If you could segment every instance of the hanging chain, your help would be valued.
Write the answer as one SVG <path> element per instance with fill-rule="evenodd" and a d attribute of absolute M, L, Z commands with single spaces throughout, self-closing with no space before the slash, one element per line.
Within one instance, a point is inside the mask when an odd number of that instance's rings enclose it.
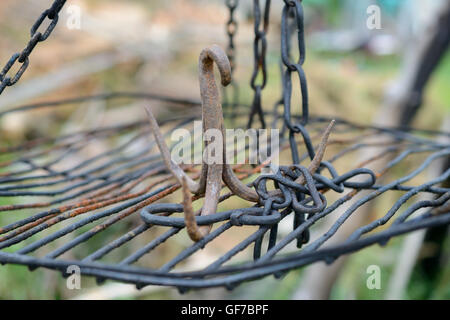
<path fill-rule="evenodd" d="M 230 62 L 231 68 L 232 74 L 236 66 L 235 55 L 235 47 L 234 38 L 237 32 L 238 27 L 238 23 L 235 19 L 235 11 L 238 5 L 239 0 L 226 0 L 226 5 L 229 10 L 229 19 L 226 24 L 226 30 L 228 38 L 228 46 L 226 51 L 228 58 Z"/>
<path fill-rule="evenodd" d="M 232 82 L 230 84 L 227 88 L 223 88 L 224 105 L 231 109 L 229 115 L 232 120 L 236 118 L 236 110 L 239 103 L 239 87 L 235 81 L 233 75 L 236 68 L 236 57 L 235 36 L 237 32 L 238 28 L 238 23 L 235 18 L 235 14 L 237 7 L 239 3 L 239 0 L 225 0 L 227 7 L 229 11 L 229 18 L 226 24 L 226 31 L 228 38 L 228 45 L 226 51 L 231 67 Z M 229 94 L 231 91 L 231 103 L 230 101 Z"/>
<path fill-rule="evenodd" d="M 23 52 L 13 54 L 0 73 L 0 95 L 7 86 L 11 86 L 17 83 L 29 65 L 29 56 L 38 43 L 46 40 L 50 35 L 58 23 L 59 13 L 67 0 L 55 0 L 51 7 L 43 12 L 33 25 L 31 29 L 31 37 L 26 47 L 21 51 Z M 7 77 L 6 75 L 16 62 L 21 64 L 20 68 L 13 77 Z M 38 32 L 37 31 L 40 27 L 46 18 L 50 19 L 51 21 L 44 33 Z"/>
<path fill-rule="evenodd" d="M 283 83 L 283 95 L 282 100 L 284 107 L 284 121 L 285 125 L 289 131 L 289 139 L 293 161 L 294 164 L 298 164 L 300 160 L 295 135 L 299 133 L 302 135 L 310 158 L 313 159 L 315 154 L 311 140 L 305 126 L 307 124 L 309 114 L 307 80 L 302 66 L 305 61 L 304 21 L 303 8 L 300 0 L 284 0 L 285 5 L 282 12 L 281 25 L 281 56 L 285 69 L 282 79 Z M 302 113 L 300 123 L 292 123 L 291 107 L 292 89 L 292 76 L 294 73 L 298 74 L 300 85 Z M 292 31 L 288 24 L 291 17 L 295 19 L 297 34 L 297 40 L 299 57 L 296 63 L 292 61 L 290 53 L 291 46 L 290 42 L 290 38 Z"/>
<path fill-rule="evenodd" d="M 254 44 L 254 68 L 251 80 L 251 87 L 254 92 L 254 97 L 248 122 L 248 128 L 252 127 L 253 120 L 255 115 L 258 114 L 262 128 L 266 128 L 261 100 L 261 95 L 262 91 L 266 85 L 267 81 L 266 57 L 267 47 L 267 41 L 266 37 L 268 30 L 269 24 L 270 6 L 271 2 L 270 0 L 266 0 L 265 3 L 263 19 L 263 28 L 260 27 L 261 21 L 261 17 L 260 0 L 254 0 L 253 4 L 254 24 L 254 31 L 255 35 Z M 257 84 L 257 79 L 260 74 L 262 75 L 262 80 L 260 84 Z"/>
<path fill-rule="evenodd" d="M 284 0 L 284 5 L 281 18 L 281 36 L 282 86 L 282 98 L 275 106 L 274 113 L 278 115 L 277 108 L 281 105 L 285 108 L 283 113 L 284 123 L 282 131 L 283 136 L 286 130 L 289 132 L 289 141 L 293 164 L 298 165 L 300 161 L 298 146 L 296 139 L 296 134 L 301 134 L 310 158 L 314 159 L 315 153 L 308 131 L 305 127 L 308 121 L 308 93 L 306 76 L 302 67 L 305 61 L 304 21 L 303 8 L 300 0 Z M 291 111 L 292 85 L 292 77 L 293 73 L 297 73 L 300 82 L 301 102 L 302 115 L 299 123 L 293 122 Z M 309 217 L 305 216 L 305 210 L 293 205 L 294 217 L 293 229 L 296 229 Z M 292 37 L 295 31 L 297 32 L 298 60 L 294 63 L 291 57 Z M 305 243 L 309 242 L 310 234 L 308 228 L 297 236 L 297 247 L 301 247 Z M 305 200 L 305 194 L 297 191 L 291 191 L 293 201 L 299 203 Z M 277 115 L 274 119 L 274 125 L 276 125 Z M 320 173 L 320 165 L 318 169 Z M 324 201 L 326 207 L 326 199 Z"/>

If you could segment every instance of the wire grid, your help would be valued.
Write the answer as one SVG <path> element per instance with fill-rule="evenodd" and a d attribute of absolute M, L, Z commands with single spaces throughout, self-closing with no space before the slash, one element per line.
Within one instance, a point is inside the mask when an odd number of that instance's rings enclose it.
<path fill-rule="evenodd" d="M 151 284 L 177 287 L 182 291 L 192 288 L 224 286 L 231 289 L 242 282 L 270 275 L 281 276 L 290 270 L 320 261 L 331 263 L 341 255 L 352 253 L 374 244 L 386 245 L 391 238 L 416 230 L 450 223 L 450 188 L 443 183 L 449 179 L 449 168 L 429 180 L 429 171 L 440 161 L 449 159 L 450 145 L 438 141 L 450 137 L 449 133 L 413 130 L 408 131 L 359 125 L 337 118 L 326 156 L 328 163 L 346 168 L 330 175 L 325 172 L 313 175 L 318 190 L 327 200 L 326 209 L 298 220 L 289 207 L 264 216 L 263 208 L 247 203 L 233 201 L 234 196 L 224 189 L 220 201 L 219 212 L 199 224 L 213 224 L 212 233 L 194 244 L 186 235 L 180 202 L 180 187 L 167 172 L 145 121 L 122 124 L 50 138 L 31 140 L 16 146 L 0 146 L 0 198 L 4 204 L 0 205 L 0 213 L 8 218 L 9 224 L 0 228 L 0 262 L 25 265 L 32 269 L 42 267 L 58 270 L 67 275 L 68 266 L 79 266 L 82 274 L 95 277 L 100 281 L 107 279 L 136 284 L 138 288 Z M 169 105 L 175 103 L 189 108 L 199 103 L 140 93 L 121 93 L 78 98 L 21 107 L 3 113 L 20 112 L 41 108 L 51 108 L 93 100 L 126 98 L 158 100 Z M 336 233 L 348 219 L 364 206 L 383 198 L 377 208 L 387 208 L 382 214 L 376 213 L 368 224 L 358 229 L 345 241 L 332 242 Z M 331 119 L 313 116 L 307 126 L 314 143 L 318 142 L 321 132 Z M 159 120 L 165 133 L 180 127 L 189 128 L 196 117 Z M 251 182 L 258 176 L 259 166 L 235 165 L 233 169 L 240 179 Z M 317 225 L 334 212 L 339 212 L 331 227 L 321 234 Z M 364 168 L 378 162 L 383 164 L 373 176 Z M 184 166 L 193 177 L 199 176 L 199 166 Z M 303 161 L 307 162 L 308 155 L 303 145 L 299 144 Z M 368 154 L 360 163 L 356 163 L 357 154 Z M 289 148 L 287 141 L 282 140 L 282 148 Z M 311 239 L 304 238 L 311 230 Z M 353 174 L 348 169 L 360 170 Z"/>

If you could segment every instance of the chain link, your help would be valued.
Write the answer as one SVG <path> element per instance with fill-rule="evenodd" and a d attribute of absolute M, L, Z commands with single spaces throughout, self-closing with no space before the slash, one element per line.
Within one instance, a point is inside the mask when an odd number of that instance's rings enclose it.
<path fill-rule="evenodd" d="M 254 96 L 248 123 L 248 128 L 252 127 L 254 116 L 258 114 L 262 128 L 266 128 L 261 100 L 261 95 L 262 91 L 266 85 L 267 81 L 266 55 L 267 51 L 267 41 L 266 36 L 268 32 L 269 24 L 270 7 L 271 1 L 267 0 L 265 2 L 263 18 L 263 25 L 261 30 L 261 15 L 260 0 L 254 0 L 253 4 L 254 24 L 254 32 L 255 36 L 254 41 L 254 68 L 250 84 L 254 92 Z M 262 81 L 258 85 L 257 79 L 260 74 L 262 75 Z"/>
<path fill-rule="evenodd" d="M 309 111 L 308 92 L 306 76 L 302 67 L 305 61 L 306 54 L 304 36 L 304 21 L 303 8 L 300 0 L 284 0 L 285 4 L 283 8 L 281 20 L 281 58 L 284 65 L 284 73 L 282 77 L 283 86 L 282 103 L 284 107 L 284 123 L 289 131 L 289 139 L 291 147 L 291 151 L 294 164 L 299 164 L 299 156 L 297 144 L 295 140 L 295 135 L 299 133 L 302 135 L 310 158 L 313 159 L 315 154 L 308 132 L 305 127 L 308 121 Z M 302 110 L 301 121 L 296 123 L 292 122 L 291 106 L 292 90 L 292 77 L 295 72 L 299 78 L 301 97 L 301 108 Z M 297 31 L 297 40 L 299 59 L 294 63 L 291 57 L 291 39 L 292 29 L 289 24 L 289 19 L 294 19 L 295 24 Z"/>
<path fill-rule="evenodd" d="M 301 134 L 307 150 L 308 156 L 313 160 L 315 153 L 311 139 L 305 126 L 308 121 L 308 90 L 306 77 L 302 67 L 305 61 L 304 21 L 302 4 L 300 0 L 284 0 L 284 6 L 282 10 L 281 21 L 281 58 L 282 98 L 274 105 L 274 118 L 273 127 L 277 128 L 278 108 L 283 106 L 283 124 L 281 132 L 282 137 L 288 131 L 289 141 L 292 159 L 293 164 L 298 166 L 301 161 L 298 148 L 298 143 L 296 140 L 296 134 Z M 293 230 L 297 229 L 304 222 L 311 217 L 311 212 L 307 217 L 305 214 L 310 208 L 299 205 L 301 202 L 308 201 L 306 195 L 308 192 L 314 199 L 314 194 L 317 199 L 317 211 L 322 211 L 326 205 L 326 198 L 319 199 L 316 188 L 314 184 L 310 184 L 306 193 L 288 188 L 292 200 L 291 207 L 294 213 L 294 219 Z M 292 87 L 292 76 L 294 72 L 298 74 L 300 85 L 302 115 L 298 122 L 293 122 L 293 117 L 291 111 Z M 291 57 L 292 37 L 296 31 L 299 59 L 295 63 Z M 310 237 L 309 230 L 307 229 L 297 235 L 297 248 L 308 242 Z M 268 178 L 274 181 L 280 189 L 282 185 L 277 181 L 281 178 L 274 175 Z M 321 166 L 325 166 L 333 173 L 334 169 L 331 165 L 328 167 L 326 161 L 320 164 L 318 172 L 320 172 Z M 276 237 L 277 229 L 271 228 L 271 236 Z M 259 256 L 260 248 L 259 246 L 255 252 L 257 257 Z M 263 86 L 267 79 L 264 77 Z M 269 243 L 268 250 L 272 249 Z"/>
<path fill-rule="evenodd" d="M 7 86 L 11 86 L 17 83 L 29 65 L 29 57 L 32 52 L 38 43 L 46 40 L 50 35 L 58 23 L 59 13 L 67 0 L 55 0 L 50 8 L 44 11 L 33 25 L 30 31 L 31 37 L 26 47 L 19 53 L 13 54 L 0 73 L 0 95 Z M 16 63 L 20 63 L 21 65 L 19 69 L 13 77 L 8 77 L 7 74 Z M 46 19 L 47 18 L 51 20 L 51 21 L 46 30 L 42 33 L 37 31 Z"/>
<path fill-rule="evenodd" d="M 226 24 L 226 30 L 228 38 L 228 46 L 226 51 L 228 58 L 230 62 L 232 74 L 236 66 L 235 55 L 235 45 L 234 38 L 237 32 L 238 28 L 238 23 L 235 19 L 235 11 L 239 3 L 239 0 L 226 0 L 226 5 L 229 10 L 229 19 Z"/>

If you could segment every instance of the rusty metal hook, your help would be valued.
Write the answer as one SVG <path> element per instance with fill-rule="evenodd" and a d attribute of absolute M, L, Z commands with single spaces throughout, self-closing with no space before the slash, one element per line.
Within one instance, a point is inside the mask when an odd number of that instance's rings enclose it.
<path fill-rule="evenodd" d="M 221 188 L 222 179 L 223 163 L 208 163 L 208 157 L 202 157 L 202 166 L 200 178 L 198 183 L 194 181 L 176 164 L 171 159 L 168 148 L 163 139 L 157 123 L 149 108 L 146 107 L 151 129 L 155 137 L 158 146 L 160 150 L 166 166 L 182 186 L 183 190 L 183 203 L 187 230 L 190 237 L 193 241 L 198 241 L 210 232 L 211 226 L 206 226 L 198 227 L 192 207 L 191 196 L 188 191 L 198 194 L 205 194 L 205 200 L 201 215 L 208 215 L 216 212 Z M 221 76 L 221 83 L 225 86 L 231 82 L 231 69 L 229 61 L 226 55 L 220 47 L 215 44 L 201 52 L 199 59 L 199 74 L 200 90 L 202 101 L 203 139 L 207 130 L 219 130 L 221 133 L 223 129 L 223 119 L 222 110 L 219 93 L 214 76 L 214 62 L 217 65 Z M 207 141 L 204 146 L 208 146 Z"/>
<path fill-rule="evenodd" d="M 183 192 L 183 203 L 187 233 L 193 241 L 199 241 L 210 232 L 212 226 L 197 226 L 192 205 L 191 193 L 205 195 L 205 201 L 201 212 L 202 216 L 216 213 L 223 180 L 232 192 L 243 199 L 253 202 L 259 202 L 259 196 L 255 191 L 240 181 L 234 173 L 230 165 L 226 163 L 226 151 L 225 130 L 219 92 L 214 76 L 214 62 L 218 67 L 223 87 L 231 83 L 231 69 L 229 61 L 224 51 L 216 44 L 201 51 L 199 59 L 199 78 L 202 103 L 203 142 L 206 148 L 209 142 L 205 140 L 205 134 L 210 130 L 217 130 L 222 136 L 222 150 L 214 150 L 222 153 L 222 163 L 210 163 L 206 152 L 202 159 L 202 167 L 199 182 L 192 180 L 177 164 L 172 161 L 168 147 L 165 143 L 156 120 L 149 107 L 146 107 L 150 126 L 167 168 L 182 186 Z M 319 167 L 323 157 L 327 143 L 334 121 L 332 121 L 323 135 L 322 139 L 317 152 L 308 169 L 313 175 Z M 296 182 L 301 184 L 305 183 L 302 175 Z M 274 195 L 281 194 L 279 189 L 270 192 Z"/>

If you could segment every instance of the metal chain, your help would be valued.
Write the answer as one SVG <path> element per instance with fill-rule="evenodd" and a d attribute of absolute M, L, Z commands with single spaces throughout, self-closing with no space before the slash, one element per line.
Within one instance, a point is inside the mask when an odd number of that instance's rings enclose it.
<path fill-rule="evenodd" d="M 235 11 L 239 3 L 239 0 L 226 0 L 226 5 L 229 10 L 229 19 L 226 24 L 226 30 L 228 38 L 228 46 L 226 51 L 228 58 L 230 62 L 232 74 L 236 66 L 235 55 L 235 47 L 234 38 L 237 32 L 238 28 L 238 24 L 235 18 Z"/>
<path fill-rule="evenodd" d="M 284 110 L 283 114 L 284 120 L 282 131 L 283 136 L 286 130 L 289 132 L 289 141 L 292 157 L 293 164 L 301 171 L 302 171 L 306 180 L 308 176 L 304 167 L 299 166 L 301 160 L 299 155 L 298 146 L 296 139 L 296 134 L 301 134 L 310 158 L 314 159 L 315 153 L 308 131 L 305 127 L 308 121 L 308 97 L 306 77 L 302 67 L 305 60 L 304 26 L 302 5 L 300 0 L 284 0 L 284 6 L 282 11 L 281 22 L 282 97 L 280 101 L 275 104 L 274 113 L 277 114 L 278 106 L 283 106 Z M 286 189 L 283 193 L 285 199 L 291 199 L 290 207 L 294 213 L 294 222 L 293 229 L 295 230 L 313 214 L 322 211 L 326 206 L 326 199 L 321 197 L 316 188 L 314 183 L 309 184 L 307 190 L 300 191 L 287 185 L 283 186 L 281 177 L 290 175 L 297 177 L 300 172 L 290 172 L 286 171 L 280 177 L 280 173 L 270 176 L 265 177 L 265 180 L 272 180 L 277 188 Z M 293 117 L 291 113 L 292 83 L 292 74 L 297 72 L 300 82 L 300 87 L 302 98 L 302 115 L 299 122 L 293 122 Z M 291 35 L 297 30 L 297 38 L 299 57 L 296 63 L 291 60 Z M 297 245 L 299 248 L 304 244 L 308 242 L 310 237 L 308 228 L 297 235 Z M 255 244 L 254 258 L 258 259 L 260 255 L 262 238 L 261 236 Z M 263 201 L 270 209 L 275 209 L 276 198 L 267 198 Z M 308 201 L 307 193 L 310 195 L 311 199 L 315 199 L 315 206 L 308 208 L 299 204 Z M 326 162 L 321 162 L 318 172 L 320 173 L 320 167 L 326 166 L 331 172 L 335 172 L 334 167 Z M 277 230 L 276 224 L 270 231 L 270 239 L 276 238 Z M 257 184 L 255 184 L 260 195 L 264 197 L 263 189 Z M 268 251 L 274 245 L 274 241 L 269 241 Z M 263 87 L 267 79 L 263 72 Z M 276 126 L 277 118 L 275 116 L 273 125 Z M 314 207 L 314 212 L 308 211 Z M 263 71 L 265 72 L 265 64 Z M 304 215 L 308 212 L 308 216 Z M 260 108 L 260 101 L 258 101 Z"/>
<path fill-rule="evenodd" d="M 31 37 L 26 47 L 19 53 L 15 53 L 4 66 L 0 74 L 0 95 L 7 86 L 11 86 L 17 83 L 29 65 L 29 56 L 39 42 L 45 41 L 50 35 L 58 23 L 59 13 L 67 0 L 55 0 L 50 8 L 44 11 L 32 26 L 30 31 Z M 7 74 L 16 62 L 21 64 L 20 68 L 13 77 L 6 77 Z M 51 20 L 51 22 L 47 28 L 43 33 L 37 31 L 45 20 L 47 18 Z"/>
<path fill-rule="evenodd" d="M 262 128 L 266 128 L 263 111 L 262 109 L 261 96 L 262 91 L 266 85 L 267 81 L 266 56 L 267 48 L 267 41 L 266 37 L 268 30 L 269 24 L 270 6 L 271 2 L 270 0 L 266 0 L 265 3 L 263 19 L 263 25 L 262 29 L 260 28 L 261 20 L 260 0 L 254 0 L 253 4 L 254 22 L 254 31 L 255 35 L 254 42 L 254 68 L 251 80 L 251 86 L 254 92 L 254 96 L 248 123 L 248 128 L 252 127 L 254 116 L 258 114 Z M 262 80 L 260 84 L 257 84 L 257 79 L 261 72 Z"/>
<path fill-rule="evenodd" d="M 230 62 L 231 68 L 232 81 L 228 87 L 223 89 L 224 105 L 226 105 L 231 109 L 229 113 L 232 120 L 236 118 L 236 110 L 239 103 L 239 87 L 234 80 L 233 74 L 236 67 L 236 57 L 235 36 L 237 32 L 238 28 L 238 23 L 235 18 L 235 12 L 239 3 L 239 0 L 225 0 L 226 5 L 229 11 L 229 18 L 226 24 L 226 31 L 228 38 L 228 46 L 226 50 L 227 55 Z M 228 95 L 231 91 L 231 102 Z"/>
<path fill-rule="evenodd" d="M 281 25 L 281 56 L 285 69 L 282 79 L 283 83 L 283 95 L 282 100 L 284 107 L 284 121 L 285 125 L 289 131 L 289 138 L 292 156 L 294 164 L 298 164 L 300 160 L 295 135 L 299 133 L 302 135 L 310 158 L 313 159 L 315 154 L 308 132 L 305 127 L 308 121 L 309 111 L 307 82 L 303 67 L 305 60 L 304 21 L 303 8 L 300 0 L 284 0 L 285 4 L 282 12 Z M 300 88 L 302 99 L 301 104 L 302 112 L 301 121 L 297 123 L 292 122 L 291 108 L 292 88 L 292 73 L 297 73 L 300 83 Z M 290 55 L 290 37 L 292 32 L 289 26 L 289 21 L 291 15 L 295 20 L 297 31 L 297 40 L 299 56 L 297 63 L 292 61 Z"/>

